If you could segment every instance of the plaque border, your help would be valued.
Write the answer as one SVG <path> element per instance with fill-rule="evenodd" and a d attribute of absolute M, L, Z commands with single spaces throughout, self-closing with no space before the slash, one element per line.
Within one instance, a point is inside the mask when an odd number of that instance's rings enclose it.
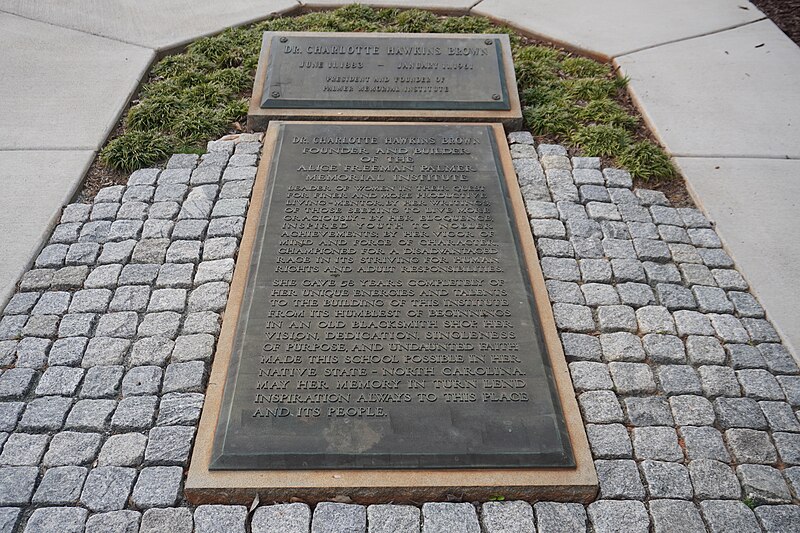
<path fill-rule="evenodd" d="M 502 124 L 488 124 L 493 132 L 512 215 L 512 225 L 518 234 L 521 254 L 525 264 L 540 321 L 556 394 L 560 403 L 575 462 L 575 468 L 398 469 L 252 470 L 210 470 L 215 434 L 229 368 L 238 320 L 263 203 L 268 187 L 269 172 L 281 125 L 294 122 L 274 121 L 267 131 L 227 305 L 208 384 L 203 409 L 184 488 L 188 500 L 195 505 L 206 503 L 250 503 L 257 497 L 262 501 L 287 501 L 294 496 L 312 504 L 344 496 L 361 503 L 416 502 L 423 500 L 442 500 L 455 495 L 467 500 L 486 500 L 499 495 L 507 499 L 544 499 L 558 501 L 592 501 L 597 493 L 598 481 L 585 430 L 560 340 L 509 150 Z M 337 124 L 354 125 L 360 122 L 336 121 Z M 398 124 L 416 125 L 413 121 Z"/>
<path fill-rule="evenodd" d="M 389 107 L 357 109 L 345 105 L 330 107 L 329 103 L 316 107 L 276 107 L 262 108 L 262 97 L 266 82 L 272 37 L 287 36 L 291 37 L 320 36 L 320 32 L 264 32 L 252 94 L 249 104 L 247 123 L 248 127 L 256 131 L 265 131 L 271 120 L 327 120 L 338 121 L 365 120 L 385 122 L 404 121 L 459 122 L 477 122 L 502 123 L 507 131 L 515 131 L 521 128 L 523 123 L 520 98 L 518 92 L 509 36 L 505 34 L 414 33 L 399 33 L 371 32 L 367 34 L 356 32 L 323 32 L 325 36 L 360 37 L 368 36 L 387 37 L 403 37 L 443 39 L 448 38 L 463 38 L 470 35 L 496 39 L 500 46 L 502 66 L 501 71 L 503 78 L 501 82 L 505 87 L 508 94 L 509 109 L 492 109 L 488 110 L 466 109 L 432 109 L 422 106 L 406 109 Z"/>

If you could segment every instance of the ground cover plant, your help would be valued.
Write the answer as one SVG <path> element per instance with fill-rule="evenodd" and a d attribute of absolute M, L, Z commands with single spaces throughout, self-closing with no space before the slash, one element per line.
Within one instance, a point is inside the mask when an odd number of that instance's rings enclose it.
<path fill-rule="evenodd" d="M 100 159 L 107 168 L 127 172 L 160 162 L 172 153 L 198 151 L 208 140 L 240 127 L 248 106 L 263 31 L 307 31 L 473 33 L 507 33 L 510 37 L 526 126 L 542 140 L 567 144 L 578 155 L 606 157 L 629 169 L 634 177 L 644 180 L 664 180 L 676 176 L 675 170 L 661 147 L 648 138 L 640 119 L 626 102 L 625 79 L 618 77 L 608 65 L 549 46 L 531 43 L 507 28 L 495 25 L 488 19 L 473 16 L 447 17 L 421 10 L 375 9 L 358 5 L 351 5 L 334 11 L 309 13 L 300 16 L 275 18 L 245 27 L 229 29 L 219 35 L 197 40 L 182 53 L 166 57 L 155 65 L 136 102 L 128 111 L 118 135 L 102 150 Z"/>

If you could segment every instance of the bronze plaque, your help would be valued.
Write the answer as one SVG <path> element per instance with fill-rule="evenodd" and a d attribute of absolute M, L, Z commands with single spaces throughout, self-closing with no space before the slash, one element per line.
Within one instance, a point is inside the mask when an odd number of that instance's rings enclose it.
<path fill-rule="evenodd" d="M 503 35 L 436 36 L 422 35 L 378 35 L 296 34 L 287 32 L 265 34 L 263 46 L 268 46 L 266 77 L 261 98 L 261 108 L 472 110 L 511 110 L 511 104 L 504 68 L 503 53 L 509 53 L 508 37 Z"/>
<path fill-rule="evenodd" d="M 209 469 L 334 469 L 575 467 L 515 224 L 491 125 L 280 123 L 241 305 Z"/>

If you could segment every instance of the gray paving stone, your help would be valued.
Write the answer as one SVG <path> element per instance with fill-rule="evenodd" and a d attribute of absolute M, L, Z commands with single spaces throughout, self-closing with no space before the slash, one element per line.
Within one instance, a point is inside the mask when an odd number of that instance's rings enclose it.
<path fill-rule="evenodd" d="M 122 269 L 122 264 L 109 264 L 98 266 L 91 271 L 84 283 L 84 285 L 87 289 L 98 288 L 105 288 L 110 289 L 115 287 Z"/>
<path fill-rule="evenodd" d="M 767 420 L 769 426 L 772 431 L 795 432 L 800 432 L 800 423 L 791 406 L 787 403 L 783 402 L 763 401 L 758 403 Z"/>
<path fill-rule="evenodd" d="M 636 501 L 599 500 L 590 504 L 587 509 L 589 519 L 594 529 L 594 533 L 648 533 L 650 524 L 649 516 L 643 503 Z"/>
<path fill-rule="evenodd" d="M 208 237 L 221 237 L 226 236 L 241 237 L 244 226 L 244 217 L 239 216 L 237 217 L 212 218 L 208 226 Z"/>
<path fill-rule="evenodd" d="M 757 346 L 765 361 L 769 370 L 775 374 L 796 374 L 800 373 L 797 364 L 787 349 L 782 344 L 764 343 Z"/>
<path fill-rule="evenodd" d="M 686 286 L 687 285 L 715 286 L 716 284 L 710 269 L 704 265 L 694 264 L 682 264 L 678 266 Z"/>
<path fill-rule="evenodd" d="M 779 401 L 785 399 L 783 392 L 779 384 L 772 374 L 764 370 L 758 369 L 736 370 L 737 378 L 742 387 L 745 396 L 753 398 L 757 400 L 772 400 Z"/>
<path fill-rule="evenodd" d="M 585 361 L 569 363 L 569 367 L 575 390 L 579 392 L 583 391 L 611 389 L 613 385 L 607 365 L 603 363 Z"/>
<path fill-rule="evenodd" d="M 696 335 L 714 335 L 715 332 L 712 326 L 709 318 L 705 315 L 696 311 L 686 310 L 680 310 L 673 313 L 673 316 L 679 336 Z"/>
<path fill-rule="evenodd" d="M 11 434 L 3 446 L 0 455 L 0 465 L 15 466 L 37 466 L 43 455 L 50 439 L 48 435 L 31 434 L 17 432 Z"/>
<path fill-rule="evenodd" d="M 712 398 L 722 396 L 732 397 L 741 396 L 739 384 L 735 377 L 734 371 L 729 366 L 720 366 L 711 365 L 698 367 L 698 371 L 704 393 L 707 397 Z"/>
<path fill-rule="evenodd" d="M 9 432 L 15 429 L 20 416 L 25 406 L 24 402 L 4 401 L 0 403 L 0 431 Z"/>
<path fill-rule="evenodd" d="M 159 179 L 160 184 L 156 187 L 153 200 L 157 202 L 168 201 L 182 202 L 186 196 L 189 189 L 185 183 L 188 183 L 189 179 L 190 178 L 182 176 L 181 181 L 185 179 L 184 183 L 175 183 L 161 182 L 166 171 L 162 173 Z"/>
<path fill-rule="evenodd" d="M 16 367 L 23 368 L 21 367 L 38 369 L 42 369 L 47 361 L 47 355 L 51 344 L 51 340 L 31 337 L 24 337 L 17 343 L 17 356 Z M 31 317 L 32 320 L 37 317 Z"/>
<path fill-rule="evenodd" d="M 635 313 L 633 308 L 625 305 L 610 305 L 599 307 L 597 313 L 599 328 L 601 332 L 633 332 L 637 331 L 637 322 Z M 642 349 L 642 356 L 644 355 Z"/>
<path fill-rule="evenodd" d="M 108 242 L 103 245 L 103 249 L 100 255 L 97 259 L 97 263 L 101 265 L 108 264 L 119 264 L 126 263 L 130 260 L 136 244 L 136 240 L 131 239 L 118 242 Z"/>
<path fill-rule="evenodd" d="M 122 393 L 123 397 L 133 396 L 150 395 L 158 394 L 160 388 L 163 371 L 159 366 L 140 366 L 129 369 L 122 381 Z"/>
<path fill-rule="evenodd" d="M 201 165 L 192 172 L 190 182 L 193 185 L 213 184 L 219 182 L 222 174 L 222 165 L 210 165 Z"/>
<path fill-rule="evenodd" d="M 163 396 L 160 403 L 158 417 L 156 421 L 156 425 L 196 425 L 199 419 L 203 404 L 204 395 L 199 393 L 170 393 Z"/>
<path fill-rule="evenodd" d="M 81 503 L 92 511 L 99 512 L 119 510 L 124 508 L 136 477 L 136 469 L 110 466 L 93 468 L 87 476 L 81 495 Z"/>
<path fill-rule="evenodd" d="M 236 238 L 230 237 L 221 237 L 219 238 L 207 239 L 204 244 L 202 260 L 205 261 L 229 258 L 233 258 L 238 248 L 238 243 Z"/>
<path fill-rule="evenodd" d="M 661 262 L 662 263 L 667 262 L 671 260 L 671 254 L 669 249 L 665 243 L 662 240 L 634 238 L 633 241 L 634 248 L 640 260 L 645 261 Z"/>
<path fill-rule="evenodd" d="M 738 465 L 736 471 L 744 491 L 744 497 L 758 504 L 768 504 L 791 503 L 791 496 L 788 487 L 779 470 L 770 466 L 750 464 Z"/>
<path fill-rule="evenodd" d="M 579 237 L 589 237 L 598 239 L 603 237 L 602 226 L 598 222 L 585 218 L 585 211 L 583 211 L 584 216 L 568 218 L 566 224 L 567 233 L 570 238 Z M 582 207 L 578 206 L 578 209 L 583 209 Z"/>
<path fill-rule="evenodd" d="M 107 289 L 85 289 L 74 293 L 69 309 L 70 313 L 101 313 L 106 311 L 112 296 L 112 292 Z"/>
<path fill-rule="evenodd" d="M 49 342 L 45 339 L 55 337 L 58 331 L 59 317 L 55 315 L 35 315 L 30 317 L 22 330 L 22 338 L 18 344 L 18 351 L 28 348 L 27 344 L 32 344 L 43 347 L 39 351 L 46 351 L 49 347 Z M 19 357 L 17 366 L 40 366 L 44 362 L 32 364 L 24 358 Z M 35 354 L 34 360 L 42 360 L 41 354 Z"/>
<path fill-rule="evenodd" d="M 203 311 L 205 312 L 188 313 L 184 321 L 181 332 L 184 335 L 191 335 L 195 334 L 206 333 L 214 335 L 218 335 L 220 330 L 220 323 L 221 319 L 219 314 L 211 311 Z"/>
<path fill-rule="evenodd" d="M 140 513 L 132 510 L 123 510 L 119 511 L 114 511 L 92 515 L 86 522 L 86 526 L 85 533 L 138 533 L 139 527 Z"/>
<path fill-rule="evenodd" d="M 83 384 L 81 388 L 80 397 L 85 398 L 108 398 L 115 397 L 118 393 L 124 370 L 122 366 L 114 365 L 116 366 L 97 366 L 88 369 L 84 378 Z"/>
<path fill-rule="evenodd" d="M 782 462 L 787 465 L 796 465 L 800 464 L 800 434 L 780 432 L 775 432 L 772 435 L 780 457 Z"/>
<path fill-rule="evenodd" d="M 28 368 L 11 368 L 4 371 L 0 376 L 0 398 L 9 399 L 21 398 L 26 395 L 31 388 L 36 372 L 35 370 Z"/>
<path fill-rule="evenodd" d="M 587 522 L 587 518 L 586 511 L 583 505 L 575 503 L 538 502 L 534 505 L 536 520 L 536 526 L 539 533 L 575 533 L 586 532 Z"/>
<path fill-rule="evenodd" d="M 777 376 L 776 378 L 783 390 L 789 404 L 795 407 L 800 407 L 800 376 Z"/>
<path fill-rule="evenodd" d="M 195 430 L 195 427 L 173 426 L 160 426 L 150 429 L 144 460 L 146 465 L 183 465 L 187 463 Z"/>
<path fill-rule="evenodd" d="M 46 467 L 73 465 L 90 465 L 95 459 L 102 440 L 102 435 L 95 433 L 89 433 L 70 431 L 64 431 L 54 435 L 42 464 Z"/>
<path fill-rule="evenodd" d="M 608 187 L 615 187 L 632 188 L 632 179 L 630 174 L 626 170 L 611 168 L 604 168 L 602 172 L 605 178 Z"/>
<path fill-rule="evenodd" d="M 138 242 L 134 248 L 131 259 L 131 262 L 143 264 L 160 264 L 164 262 L 166 255 L 167 249 L 170 243 L 169 239 L 143 239 Z"/>
<path fill-rule="evenodd" d="M 598 338 L 586 334 L 562 333 L 561 336 L 564 352 L 568 360 L 573 361 L 580 360 L 601 361 L 601 347 Z"/>
<path fill-rule="evenodd" d="M 30 501 L 39 471 L 38 467 L 34 466 L 4 466 L 0 468 L 0 505 L 4 506 L 8 505 L 21 506 L 27 505 Z"/>
<path fill-rule="evenodd" d="M 734 304 L 735 310 L 741 317 L 763 318 L 765 315 L 764 309 L 751 294 L 745 292 L 729 291 L 727 295 L 730 301 Z"/>
<path fill-rule="evenodd" d="M 180 466 L 148 467 L 141 470 L 132 493 L 131 500 L 132 504 L 140 509 L 144 509 L 152 507 L 170 507 L 178 503 L 181 492 L 181 485 L 183 477 L 183 470 Z"/>
<path fill-rule="evenodd" d="M 645 460 L 640 463 L 640 468 L 646 484 L 650 499 L 664 498 L 690 500 L 693 496 L 693 491 L 687 467 L 679 463 Z"/>
<path fill-rule="evenodd" d="M 222 281 L 229 283 L 232 279 L 235 263 L 232 258 L 201 262 L 197 268 L 197 273 L 194 280 L 194 285 L 201 285 L 209 282 Z"/>
<path fill-rule="evenodd" d="M 668 402 L 664 398 L 656 397 L 630 397 L 623 400 L 626 409 L 629 422 L 634 426 L 674 426 L 674 422 Z"/>
<path fill-rule="evenodd" d="M 658 380 L 663 391 L 667 396 L 689 394 L 702 394 L 702 387 L 700 379 L 694 369 L 687 365 L 666 365 L 658 368 L 657 373 Z"/>
<path fill-rule="evenodd" d="M 595 283 L 586 283 L 580 286 L 580 290 L 583 296 L 580 300 L 585 300 L 585 303 L 591 306 L 611 305 L 620 303 L 620 299 L 614 287 L 610 285 Z M 573 303 L 584 303 L 583 301 Z"/>
<path fill-rule="evenodd" d="M 734 459 L 739 463 L 775 464 L 779 458 L 775 448 L 772 443 L 767 432 L 748 429 L 743 429 L 738 428 L 725 430 L 725 436 Z"/>
<path fill-rule="evenodd" d="M 746 281 L 738 271 L 731 269 L 714 269 L 712 272 L 717 285 L 726 290 L 737 290 L 746 291 L 748 288 L 748 284 Z"/>
<path fill-rule="evenodd" d="M 84 368 L 109 365 L 118 365 L 123 363 L 125 356 L 131 344 L 129 340 L 120 338 L 106 337 L 94 337 L 89 340 L 81 364 Z"/>
<path fill-rule="evenodd" d="M 136 334 L 138 322 L 138 314 L 132 311 L 124 311 L 104 314 L 100 316 L 94 335 L 100 337 L 133 338 Z"/>
<path fill-rule="evenodd" d="M 183 362 L 195 360 L 210 361 L 214 348 L 215 340 L 213 336 L 209 334 L 197 334 L 193 335 L 183 335 L 177 338 L 172 353 L 172 362 Z"/>
<path fill-rule="evenodd" d="M 677 337 L 671 335 L 655 334 L 646 334 L 642 339 L 643 347 L 648 358 L 656 363 L 665 364 L 680 364 L 686 362 L 686 356 L 683 342 Z"/>
<path fill-rule="evenodd" d="M 712 425 L 715 420 L 715 413 L 711 402 L 702 396 L 684 395 L 686 396 L 675 396 L 668 398 L 676 424 L 681 426 L 686 425 Z"/>
<path fill-rule="evenodd" d="M 579 261 L 579 267 L 581 272 L 581 276 L 584 282 L 588 282 L 611 283 L 612 279 L 612 272 L 610 262 L 605 259 L 583 259 Z"/>
<path fill-rule="evenodd" d="M 108 202 L 119 203 L 122 199 L 124 193 L 126 189 L 124 185 L 115 185 L 102 188 L 97 193 L 93 202 L 96 204 Z"/>
<path fill-rule="evenodd" d="M 37 431 L 56 430 L 62 427 L 66 414 L 70 407 L 72 402 L 71 398 L 55 397 L 41 397 L 33 400 L 29 402 L 19 422 L 19 429 L 26 431 Z"/>
<path fill-rule="evenodd" d="M 139 337 L 152 336 L 156 336 L 170 338 L 174 338 L 180 328 L 181 314 L 170 311 L 151 313 L 146 314 L 139 326 L 138 333 Z"/>
<path fill-rule="evenodd" d="M 650 393 L 655 391 L 656 387 L 650 367 L 643 363 L 617 362 L 611 362 L 608 366 L 610 372 L 613 380 L 616 391 L 620 394 L 627 394 Z"/>
<path fill-rule="evenodd" d="M 224 181 L 233 181 L 252 180 L 255 178 L 256 168 L 252 167 L 248 168 L 244 167 L 237 167 L 229 166 L 223 174 L 222 179 Z"/>
<path fill-rule="evenodd" d="M 172 363 L 168 365 L 164 374 L 163 388 L 162 389 L 163 393 L 178 392 L 203 392 L 205 381 L 205 363 L 201 361 L 190 361 L 183 363 Z"/>
<path fill-rule="evenodd" d="M 73 505 L 78 502 L 85 479 L 88 473 L 88 468 L 77 466 L 65 466 L 61 467 L 48 468 L 45 473 L 31 501 L 36 504 L 55 505 Z"/>
<path fill-rule="evenodd" d="M 597 220 L 605 220 L 620 221 L 622 218 L 616 205 L 610 203 L 606 203 L 598 201 L 589 201 L 586 206 L 587 213 L 590 218 Z"/>
<path fill-rule="evenodd" d="M 126 430 L 145 429 L 151 427 L 154 419 L 156 406 L 158 402 L 158 398 L 154 396 L 133 396 L 125 398 L 120 401 L 111 421 L 112 428 L 122 430 Z"/>
<path fill-rule="evenodd" d="M 310 530 L 311 520 L 311 511 L 308 505 L 303 503 L 289 503 L 259 506 L 253 514 L 251 525 L 251 533 L 306 533 Z M 411 531 L 419 532 L 419 509 L 411 506 L 387 505 L 372 505 L 368 509 L 370 528 L 370 533 L 379 533 L 388 533 L 394 531 L 401 533 L 407 533 Z M 408 529 L 409 520 L 408 514 L 416 515 L 415 529 Z"/>
<path fill-rule="evenodd" d="M 84 282 L 88 275 L 89 271 L 89 267 L 85 265 L 68 265 L 57 270 L 54 274 L 52 282 L 52 288 L 59 289 L 78 289 L 83 287 Z"/>
<path fill-rule="evenodd" d="M 508 501 L 506 502 L 486 502 L 481 507 L 480 521 L 483 533 L 535 533 L 533 509 L 529 503 L 522 501 Z M 409 528 L 401 530 L 393 529 L 398 532 L 403 531 L 409 533 L 413 531 L 418 531 L 418 526 L 409 521 Z M 370 533 L 373 533 L 370 510 L 373 506 L 369 506 L 368 513 L 370 520 Z"/>
<path fill-rule="evenodd" d="M 107 427 L 113 412 L 116 407 L 116 401 L 108 399 L 83 399 L 77 401 L 70 411 L 65 423 L 65 428 L 92 431 L 104 431 Z"/>
<path fill-rule="evenodd" d="M 88 340 L 86 337 L 67 337 L 69 338 L 58 339 L 53 343 L 48 356 L 48 364 L 52 366 L 62 365 L 67 366 L 74 366 L 79 365 L 82 360 Z M 62 321 L 62 326 L 64 325 L 64 321 Z"/>
<path fill-rule="evenodd" d="M 194 274 L 194 265 L 191 263 L 166 263 L 159 269 L 159 274 L 156 280 L 156 287 L 176 289 L 185 289 L 191 287 Z"/>
<path fill-rule="evenodd" d="M 0 366 L 5 367 L 11 367 L 14 363 L 16 359 L 16 352 L 18 341 L 14 340 L 7 340 L 3 341 L 0 341 Z"/>
<path fill-rule="evenodd" d="M 722 397 L 714 400 L 714 407 L 721 427 L 725 429 L 734 428 L 767 429 L 768 426 L 765 418 L 757 402 L 749 398 L 726 398 Z"/>
<path fill-rule="evenodd" d="M 69 247 L 67 244 L 49 244 L 42 249 L 34 263 L 37 268 L 50 268 L 63 266 Z"/>
<path fill-rule="evenodd" d="M 110 230 L 109 237 L 109 241 L 122 241 L 132 239 L 138 239 L 141 235 L 143 224 L 143 220 L 129 219 L 118 219 L 112 223 Z"/>
<path fill-rule="evenodd" d="M 722 248 L 722 243 L 714 230 L 706 228 L 689 228 L 687 231 L 694 245 L 698 247 L 711 248 Z"/>
<path fill-rule="evenodd" d="M 116 289 L 114 296 L 109 306 L 109 311 L 113 312 L 126 311 L 132 311 L 141 312 L 145 310 L 149 301 L 151 289 L 147 286 L 143 285 L 130 285 L 128 286 L 122 286 Z"/>
<path fill-rule="evenodd" d="M 422 511 L 422 533 L 480 533 L 480 528 L 476 511 L 472 504 L 466 503 L 439 503 L 429 502 L 423 504 Z M 346 531 L 341 528 L 322 529 L 316 530 L 312 525 L 312 533 L 333 532 Z M 358 529 L 350 527 L 347 531 L 354 533 L 362 532 L 366 529 Z M 318 505 L 314 515 L 314 525 L 316 525 Z"/>
<path fill-rule="evenodd" d="M 223 199 L 216 202 L 211 214 L 211 218 L 228 217 L 246 217 L 249 200 L 245 198 L 238 198 L 236 199 Z M 543 215 L 548 213 L 542 209 L 542 206 L 538 206 L 535 211 L 528 210 L 529 214 Z M 557 212 L 552 205 L 552 210 Z M 541 218 L 541 216 L 537 216 L 534 218 Z"/>
<path fill-rule="evenodd" d="M 199 286 L 190 293 L 188 303 L 188 309 L 193 312 L 202 311 L 212 311 L 219 312 L 224 310 L 227 300 L 229 285 L 224 282 L 211 282 Z"/>
<path fill-rule="evenodd" d="M 599 498 L 619 499 L 617 498 L 626 499 L 643 500 L 645 497 L 645 491 L 636 464 L 633 460 L 596 460 L 595 464 L 600 486 Z"/>
<path fill-rule="evenodd" d="M 708 525 L 709 533 L 727 533 L 733 531 L 740 533 L 761 533 L 761 530 L 752 511 L 743 503 L 739 501 L 713 501 L 705 501 L 700 503 L 701 511 Z"/>
<path fill-rule="evenodd" d="M 622 424 L 586 424 L 586 430 L 593 456 L 598 458 L 609 459 L 622 459 L 632 457 L 632 449 L 630 438 L 626 429 Z"/>
<path fill-rule="evenodd" d="M 734 266 L 734 262 L 727 253 L 720 249 L 697 248 L 697 252 L 702 259 L 703 263 L 710 268 L 731 268 Z"/>
<path fill-rule="evenodd" d="M 724 290 L 716 287 L 698 286 L 693 286 L 692 291 L 698 304 L 699 309 L 703 312 L 720 313 L 733 313 L 734 309 L 734 305 L 727 299 L 726 294 Z"/>
<path fill-rule="evenodd" d="M 166 255 L 166 261 L 173 263 L 195 263 L 200 260 L 201 252 L 201 242 L 194 240 L 178 240 L 180 241 L 175 241 L 170 245 Z"/>
<path fill-rule="evenodd" d="M 38 292 L 18 292 L 10 299 L 2 313 L 6 315 L 13 314 L 29 314 L 40 297 L 42 293 Z"/>
<path fill-rule="evenodd" d="M 175 223 L 171 237 L 173 241 L 180 242 L 182 241 L 197 242 L 201 240 L 205 236 L 208 225 L 208 220 L 188 219 L 183 219 Z M 170 251 L 177 244 L 174 242 L 168 250 L 167 259 L 169 261 L 170 255 Z"/>
<path fill-rule="evenodd" d="M 547 280 L 545 283 L 547 288 L 550 301 L 554 303 L 582 304 L 586 303 L 585 299 L 578 284 L 577 283 L 554 280 Z"/>
<path fill-rule="evenodd" d="M 139 185 L 154 185 L 161 170 L 157 168 L 146 168 L 134 171 L 130 176 L 128 180 L 128 186 Z"/>
<path fill-rule="evenodd" d="M 654 533 L 665 533 L 674 531 L 676 524 L 680 524 L 681 531 L 685 533 L 706 533 L 706 528 L 698 510 L 693 503 L 685 501 L 675 500 L 654 500 L 649 502 L 649 507 L 653 522 L 653 529 Z"/>
<path fill-rule="evenodd" d="M 93 265 L 97 259 L 100 252 L 100 245 L 97 243 L 75 243 L 70 246 L 65 258 L 65 265 Z"/>
<path fill-rule="evenodd" d="M 676 310 L 695 309 L 697 306 L 695 299 L 690 290 L 678 285 L 667 283 L 658 283 L 656 286 L 656 292 L 658 300 L 661 304 L 670 310 Z"/>
<path fill-rule="evenodd" d="M 61 291 L 52 291 L 50 292 L 45 292 L 34 307 L 31 314 L 36 315 L 62 315 L 66 313 L 69 306 L 72 294 Z"/>
<path fill-rule="evenodd" d="M 620 238 L 633 238 L 658 239 L 659 235 L 657 230 L 657 226 L 651 222 L 637 221 L 630 221 L 625 223 L 628 230 L 628 237 L 617 237 Z"/>
<path fill-rule="evenodd" d="M 568 258 L 572 258 L 576 255 L 570 242 L 565 240 L 542 238 L 536 242 L 540 256 L 544 256 Z"/>
<path fill-rule="evenodd" d="M 604 424 L 624 421 L 624 416 L 618 400 L 613 392 L 605 390 L 599 390 L 586 392 L 580 395 L 578 399 L 585 423 L 591 423 Z"/>
<path fill-rule="evenodd" d="M 636 318 L 638 323 L 639 331 L 644 334 L 655 333 L 675 335 L 676 331 L 673 318 L 666 307 L 658 306 L 645 306 L 636 310 Z"/>
<path fill-rule="evenodd" d="M 639 337 L 627 332 L 619 332 L 615 333 L 604 333 L 599 336 L 603 357 L 606 361 L 617 361 L 640 362 L 645 360 L 645 352 Z"/>
<path fill-rule="evenodd" d="M 717 335 L 723 342 L 730 343 L 746 343 L 750 341 L 749 336 L 739 319 L 731 315 L 719 314 L 707 314 Z"/>
<path fill-rule="evenodd" d="M 87 516 L 88 512 L 84 509 L 77 507 L 46 507 L 37 509 L 33 512 L 27 522 L 24 533 L 84 533 Z"/>
<path fill-rule="evenodd" d="M 683 426 L 679 428 L 679 432 L 683 440 L 687 456 L 690 460 L 705 459 L 711 459 L 727 463 L 731 463 L 731 457 L 726 447 L 721 434 L 717 429 L 709 426 Z"/>
<path fill-rule="evenodd" d="M 677 243 L 692 244 L 688 234 L 684 228 L 677 226 L 662 224 L 658 226 L 658 236 L 666 242 L 673 243 Z"/>
<path fill-rule="evenodd" d="M 98 456 L 98 466 L 121 466 L 136 467 L 142 464 L 144 457 L 145 449 L 147 442 L 147 437 L 139 433 L 125 433 L 110 436 L 103 445 Z"/>
<path fill-rule="evenodd" d="M 133 346 L 131 352 L 130 365 L 135 366 L 153 365 L 160 366 L 165 365 L 167 360 L 172 352 L 175 342 L 168 338 L 155 336 L 142 338 L 136 341 Z"/>
<path fill-rule="evenodd" d="M 148 203 L 137 201 L 130 201 L 122 204 L 117 214 L 117 218 L 123 220 L 131 220 L 142 221 L 147 218 L 149 207 Z"/>
<path fill-rule="evenodd" d="M 553 279 L 561 281 L 567 281 L 576 282 L 581 280 L 577 261 L 573 259 L 561 258 L 553 258 L 545 257 L 540 261 L 545 279 Z"/>
<path fill-rule="evenodd" d="M 590 332 L 595 330 L 595 326 L 590 307 L 571 304 L 557 303 L 553 305 L 553 310 L 556 323 L 559 329 L 569 331 L 580 333 Z"/>
<path fill-rule="evenodd" d="M 60 221 L 61 223 L 72 222 L 87 222 L 91 208 L 91 204 L 75 203 L 64 207 Z"/>
<path fill-rule="evenodd" d="M 715 499 L 733 499 L 738 500 L 741 496 L 741 489 L 738 480 L 730 467 L 721 462 L 707 459 L 692 460 L 688 466 L 696 499 L 702 500 Z"/>
<path fill-rule="evenodd" d="M 161 509 L 153 508 L 145 511 L 142 517 L 139 533 L 159 533 L 166 531 L 173 533 L 192 533 L 193 529 L 193 518 L 191 509 L 187 508 L 173 508 Z M 256 533 L 255 529 L 252 533 Z"/>
<path fill-rule="evenodd" d="M 755 513 L 764 529 L 766 533 L 780 533 L 794 530 L 800 522 L 800 508 L 796 505 L 768 505 L 755 508 Z"/>
<path fill-rule="evenodd" d="M 652 284 L 680 284 L 682 281 L 680 273 L 675 265 L 671 263 L 667 263 L 663 264 L 649 261 L 642 262 L 648 281 Z"/>
<path fill-rule="evenodd" d="M 575 254 L 578 258 L 600 258 L 604 257 L 604 252 L 600 240 L 592 238 L 587 238 L 573 237 L 570 241 L 574 248 Z"/>
<path fill-rule="evenodd" d="M 674 429 L 670 427 L 637 427 L 632 430 L 634 454 L 636 458 L 640 460 L 647 459 L 678 462 L 683 461 L 684 457 L 678 442 L 677 436 Z"/>
<path fill-rule="evenodd" d="M 201 505 L 195 509 L 194 515 L 195 533 L 245 533 L 245 525 L 247 514 L 247 508 L 243 506 L 233 505 Z"/>
<path fill-rule="evenodd" d="M 694 364 L 700 365 L 705 364 L 724 364 L 726 359 L 725 353 L 719 342 L 714 337 L 694 336 L 687 337 L 687 351 L 690 361 Z"/>

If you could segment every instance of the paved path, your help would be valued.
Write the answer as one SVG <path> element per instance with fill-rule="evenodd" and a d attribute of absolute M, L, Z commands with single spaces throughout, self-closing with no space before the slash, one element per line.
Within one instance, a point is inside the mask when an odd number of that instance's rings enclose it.
<path fill-rule="evenodd" d="M 594 55 L 612 59 L 631 80 L 631 92 L 660 141 L 675 155 L 697 202 L 717 225 L 724 243 L 754 288 L 786 342 L 796 354 L 800 351 L 800 314 L 791 311 L 800 297 L 800 210 L 796 209 L 800 151 L 800 50 L 750 2 L 735 0 L 611 0 L 601 3 L 577 0 L 436 0 L 375 0 L 371 5 L 427 7 L 446 12 L 470 12 L 491 17 L 530 34 L 540 36 Z M 156 55 L 232 25 L 239 25 L 302 7 L 294 0 L 223 0 L 130 1 L 74 0 L 39 2 L 0 0 L 0 46 L 7 52 L 0 57 L 0 180 L 10 193 L 0 197 L 0 220 L 5 230 L 0 237 L 0 305 L 9 298 L 17 279 L 40 249 L 60 210 L 78 187 L 90 162 L 109 134 Z M 305 7 L 333 7 L 342 2 L 321 0 L 305 3 Z M 64 153 L 61 160 L 51 157 L 55 150 Z M 765 235 L 755 233 L 757 227 L 765 228 Z"/>

